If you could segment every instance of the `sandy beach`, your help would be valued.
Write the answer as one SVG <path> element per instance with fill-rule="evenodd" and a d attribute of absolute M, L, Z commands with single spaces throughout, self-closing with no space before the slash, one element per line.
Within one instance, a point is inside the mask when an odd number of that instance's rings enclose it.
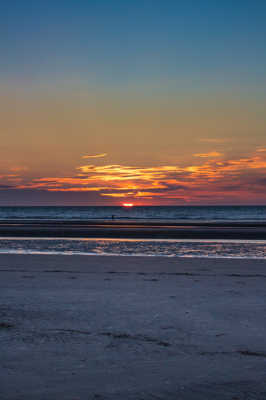
<path fill-rule="evenodd" d="M 1 347 L 0 370 L 0 400 L 24 400 L 147 399 L 179 399 L 183 400 L 227 399 L 266 399 L 266 326 L 265 322 L 266 300 L 266 261 L 252 260 L 191 259 L 154 257 L 0 255 L 0 339 Z"/>
<path fill-rule="evenodd" d="M 262 221 L 219 221 L 221 222 L 213 221 L 182 221 L 176 222 L 166 221 L 156 222 L 152 221 L 122 220 L 79 220 L 75 221 L 57 220 L 7 220 L 0 220 L 0 237 L 59 237 L 82 238 L 124 238 L 177 239 L 209 239 L 266 240 L 266 224 Z"/>

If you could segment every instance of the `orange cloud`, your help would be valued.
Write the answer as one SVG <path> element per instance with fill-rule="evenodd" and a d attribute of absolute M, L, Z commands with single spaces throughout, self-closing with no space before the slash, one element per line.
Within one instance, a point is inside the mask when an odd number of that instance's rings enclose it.
<path fill-rule="evenodd" d="M 29 168 L 26 166 L 16 166 L 9 168 L 9 171 L 14 172 L 23 172 L 28 171 Z"/>
<path fill-rule="evenodd" d="M 182 202 L 222 202 L 230 198 L 233 203 L 244 198 L 255 199 L 260 198 L 266 200 L 266 152 L 261 151 L 249 156 L 235 159 L 225 159 L 219 152 L 203 153 L 209 159 L 190 165 L 181 166 L 177 165 L 167 165 L 143 167 L 117 164 L 103 165 L 82 165 L 76 168 L 77 173 L 72 176 L 43 177 L 29 180 L 21 175 L 1 175 L 0 188 L 11 183 L 15 189 L 28 189 L 43 190 L 53 192 L 94 192 L 103 197 L 112 199 L 127 198 L 162 203 L 178 201 Z M 14 179 L 22 180 L 17 182 Z"/>
<path fill-rule="evenodd" d="M 194 157 L 208 158 L 211 157 L 219 157 L 223 156 L 223 154 L 215 151 L 211 151 L 213 152 L 205 153 L 200 153 L 194 154 Z"/>
<path fill-rule="evenodd" d="M 131 194 L 125 193 L 102 193 L 102 196 L 111 197 L 115 197 L 120 198 L 127 197 L 131 196 Z"/>
<path fill-rule="evenodd" d="M 102 154 L 90 155 L 86 155 L 82 156 L 83 159 L 94 158 L 102 158 L 107 156 L 107 153 L 100 153 Z"/>

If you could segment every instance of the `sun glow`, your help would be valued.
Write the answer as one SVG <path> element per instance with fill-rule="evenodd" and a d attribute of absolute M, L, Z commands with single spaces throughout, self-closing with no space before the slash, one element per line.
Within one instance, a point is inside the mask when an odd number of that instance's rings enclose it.
<path fill-rule="evenodd" d="M 125 207 L 129 208 L 134 206 L 134 204 L 132 203 L 123 203 L 123 207 Z"/>

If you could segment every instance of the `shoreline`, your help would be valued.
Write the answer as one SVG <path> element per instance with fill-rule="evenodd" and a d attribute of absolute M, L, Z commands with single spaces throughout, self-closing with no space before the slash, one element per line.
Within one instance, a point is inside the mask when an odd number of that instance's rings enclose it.
<path fill-rule="evenodd" d="M 195 255 L 169 255 L 147 254 L 132 254 L 104 253 L 99 254 L 95 253 L 75 252 L 38 251 L 32 250 L 28 251 L 28 250 L 23 251 L 23 250 L 8 250 L 4 252 L 0 252 L 0 256 L 3 255 L 23 255 L 46 256 L 68 256 L 101 257 L 118 257 L 126 258 L 124 257 L 133 258 L 131 257 L 140 258 L 148 258 L 179 259 L 187 259 L 191 260 L 194 259 L 217 260 L 235 260 L 262 261 L 266 261 L 266 257 L 254 256 L 223 256 L 219 255 L 215 256 Z"/>
<path fill-rule="evenodd" d="M 266 261 L 256 260 L 189 259 L 157 257 L 75 256 L 6 255 L 0 254 L 0 343 L 1 347 L 0 374 L 1 381 L 0 394 L 1 400 L 38 400 L 58 398 L 65 400 L 127 400 L 161 398 L 165 400 L 201 400 L 205 399 L 222 400 L 235 398 L 261 400 L 266 392 L 265 371 L 266 347 L 266 326 L 264 317 L 266 300 L 265 284 L 266 274 Z"/>
<path fill-rule="evenodd" d="M 150 257 L 203 259 L 266 260 L 266 240 L 216 239 L 169 239 L 151 238 L 147 239 L 135 238 L 124 238 L 120 239 L 112 238 L 44 237 L 0 237 L 0 254 L 21 254 L 50 255 L 101 256 L 108 257 L 112 256 L 121 257 Z"/>

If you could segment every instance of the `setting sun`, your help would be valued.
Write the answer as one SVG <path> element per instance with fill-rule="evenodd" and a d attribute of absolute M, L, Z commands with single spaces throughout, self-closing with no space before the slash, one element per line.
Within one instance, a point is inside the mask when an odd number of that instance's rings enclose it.
<path fill-rule="evenodd" d="M 123 203 L 123 207 L 128 207 L 129 208 L 134 206 L 134 204 L 132 203 Z"/>

